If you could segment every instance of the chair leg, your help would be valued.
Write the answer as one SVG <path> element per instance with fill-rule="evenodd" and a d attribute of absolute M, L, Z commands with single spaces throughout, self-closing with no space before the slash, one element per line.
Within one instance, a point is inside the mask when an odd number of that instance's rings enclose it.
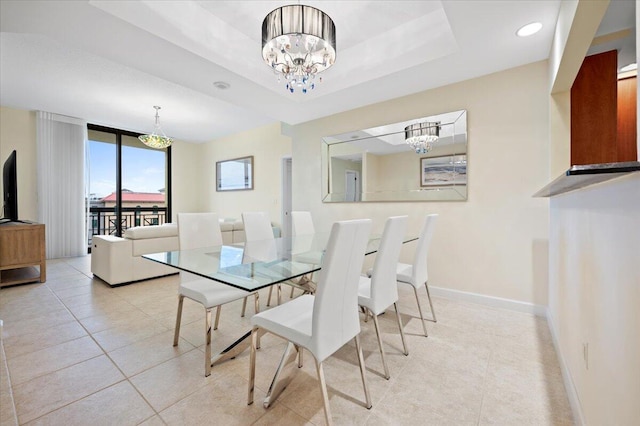
<path fill-rule="evenodd" d="M 303 353 L 304 349 L 301 347 L 299 347 L 298 350 L 298 368 L 302 368 L 303 366 Z"/>
<path fill-rule="evenodd" d="M 430 307 L 433 319 L 433 322 L 437 322 L 436 316 L 435 313 L 430 295 L 428 284 L 428 282 L 425 282 L 425 287 L 427 294 Z"/>
<path fill-rule="evenodd" d="M 280 305 L 282 300 L 282 286 L 281 284 L 277 284 L 277 304 Z"/>
<path fill-rule="evenodd" d="M 271 298 L 273 290 L 273 286 L 270 286 L 269 291 L 267 302 L 266 306 L 269 307 L 271 302 Z"/>
<path fill-rule="evenodd" d="M 256 292 L 254 294 L 254 311 L 257 315 L 260 311 L 259 294 L 260 293 Z M 260 344 L 260 336 L 258 335 L 257 339 L 256 348 L 259 349 L 261 345 Z"/>
<path fill-rule="evenodd" d="M 413 287 L 420 316 L 423 329 L 426 338 L 427 337 L 428 337 L 427 329 L 426 327 L 425 320 L 417 291 L 418 290 L 414 287 Z"/>
<path fill-rule="evenodd" d="M 253 327 L 251 334 L 251 341 L 250 364 L 249 380 L 248 389 L 248 405 L 251 405 L 253 402 L 255 378 L 256 359 L 256 355 L 258 336 L 258 327 Z"/>
<path fill-rule="evenodd" d="M 218 305 L 216 311 L 216 315 L 213 330 L 217 330 L 218 328 L 219 321 L 221 310 L 221 305 Z"/>
<path fill-rule="evenodd" d="M 282 295 L 282 291 L 281 284 L 276 284 L 276 289 L 277 295 L 276 293 L 277 300 L 277 304 L 280 305 L 281 303 Z M 267 302 L 267 306 L 270 306 L 272 294 L 273 292 L 273 286 L 271 286 L 269 290 L 268 298 Z"/>
<path fill-rule="evenodd" d="M 208 377 L 211 373 L 211 330 L 212 326 L 211 322 L 212 318 L 211 308 L 205 309 L 206 313 L 205 336 L 205 377 Z"/>
<path fill-rule="evenodd" d="M 407 356 L 409 354 L 402 325 L 401 318 L 397 307 L 397 303 L 394 303 L 394 307 L 396 312 L 396 315 L 402 341 L 404 350 L 404 355 Z"/>
<path fill-rule="evenodd" d="M 243 304 L 241 313 L 241 317 L 245 317 L 245 314 L 247 302 L 247 298 L 246 296 L 243 300 Z"/>
<path fill-rule="evenodd" d="M 367 383 L 365 373 L 365 367 L 362 349 L 360 344 L 359 335 L 356 335 L 355 338 L 356 352 L 357 350 L 360 371 L 364 389 L 366 402 L 366 408 L 371 410 L 372 405 Z"/>
<path fill-rule="evenodd" d="M 369 312 L 367 309 L 361 306 L 360 307 L 361 311 L 364 315 L 364 322 L 368 322 Z"/>
<path fill-rule="evenodd" d="M 294 289 L 296 289 L 292 286 L 291 285 L 290 299 L 292 299 L 294 295 Z"/>
<path fill-rule="evenodd" d="M 390 376 L 388 368 L 386 361 L 385 355 L 381 338 L 379 326 L 377 316 L 372 311 L 371 313 L 375 328 L 380 351 L 383 365 L 384 369 L 385 379 L 389 380 Z"/>
<path fill-rule="evenodd" d="M 325 417 L 327 425 L 333 425 L 331 412 L 329 404 L 328 394 L 327 392 L 325 379 L 324 375 L 322 362 L 318 362 L 316 358 L 316 367 L 321 389 L 324 407 Z"/>
<path fill-rule="evenodd" d="M 254 310 L 256 314 L 260 312 L 259 294 L 260 293 L 256 292 L 254 294 Z"/>
<path fill-rule="evenodd" d="M 174 337 L 173 346 L 177 346 L 178 344 L 180 329 L 181 323 L 182 309 L 184 300 L 184 296 L 183 295 L 179 295 L 179 300 L 177 312 L 175 329 L 174 333 Z"/>

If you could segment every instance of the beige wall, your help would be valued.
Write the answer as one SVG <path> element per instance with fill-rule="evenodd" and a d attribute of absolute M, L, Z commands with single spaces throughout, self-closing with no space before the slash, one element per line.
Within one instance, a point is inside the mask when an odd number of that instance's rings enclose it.
<path fill-rule="evenodd" d="M 172 169 L 171 173 L 172 183 L 172 222 L 177 223 L 177 213 L 184 212 L 206 212 L 207 204 L 204 196 L 205 192 L 204 178 L 205 172 L 205 162 L 203 158 L 204 145 L 176 141 L 172 146 Z"/>
<path fill-rule="evenodd" d="M 36 150 L 36 117 L 35 112 L 15 109 L 0 106 L 0 168 L 14 149 L 17 151 L 18 191 L 18 213 L 21 220 L 37 221 L 38 217 L 37 202 Z M 0 188 L 2 188 L 2 177 L 0 172 Z"/>
<path fill-rule="evenodd" d="M 202 155 L 202 194 L 206 197 L 205 210 L 215 212 L 222 218 L 232 218 L 241 219 L 241 213 L 245 211 L 267 211 L 273 223 L 281 225 L 282 159 L 291 154 L 291 139 L 287 136 L 282 135 L 280 123 L 274 123 L 269 125 L 243 132 L 207 143 L 203 146 Z M 216 162 L 253 155 L 254 159 L 254 190 L 221 192 L 216 192 Z"/>
<path fill-rule="evenodd" d="M 569 392 L 576 392 L 580 413 L 575 413 L 590 425 L 637 425 L 640 418 L 640 312 L 638 303 L 640 298 L 640 173 L 551 198 L 549 321 L 557 341 L 559 353 L 569 373 Z M 584 357 L 583 344 L 588 344 L 588 368 Z"/>
<path fill-rule="evenodd" d="M 425 214 L 434 213 L 441 215 L 430 252 L 430 282 L 434 286 L 494 296 L 543 305 L 547 304 L 547 266 L 548 200 L 532 198 L 532 194 L 545 185 L 549 180 L 548 165 L 549 111 L 547 65 L 545 61 L 362 108 L 302 124 L 293 127 L 293 206 L 295 210 L 311 210 L 317 229 L 327 229 L 334 220 L 367 217 L 374 219 L 374 231 L 381 231 L 386 217 L 405 213 L 410 216 L 409 231 L 416 235 Z M 321 203 L 321 137 L 461 109 L 468 110 L 469 199 L 464 202 L 338 203 Z M 403 259 L 409 261 L 413 250 L 413 246 L 404 248 Z"/>

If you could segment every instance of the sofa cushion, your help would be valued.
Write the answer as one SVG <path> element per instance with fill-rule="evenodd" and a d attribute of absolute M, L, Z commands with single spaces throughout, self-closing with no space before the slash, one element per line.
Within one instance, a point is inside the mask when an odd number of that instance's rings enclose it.
<path fill-rule="evenodd" d="M 153 238 L 132 240 L 132 252 L 133 256 L 140 256 L 144 254 L 154 253 L 159 252 L 174 251 L 179 249 L 179 241 L 177 235 L 172 237 Z"/>
<path fill-rule="evenodd" d="M 176 224 L 170 223 L 160 225 L 130 227 L 125 232 L 123 237 L 134 240 L 143 239 L 174 237 L 178 235 L 178 229 Z"/>

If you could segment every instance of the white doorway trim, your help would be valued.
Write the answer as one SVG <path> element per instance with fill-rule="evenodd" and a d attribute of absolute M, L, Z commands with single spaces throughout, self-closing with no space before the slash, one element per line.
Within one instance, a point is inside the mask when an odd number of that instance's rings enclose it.
<path fill-rule="evenodd" d="M 346 169 L 345 172 L 345 201 L 359 201 L 361 189 L 360 188 L 360 173 L 354 170 L 350 170 Z"/>
<path fill-rule="evenodd" d="M 292 209 L 292 156 L 287 156 L 282 158 L 282 165 L 281 169 L 282 173 L 281 182 L 282 183 L 281 190 L 281 212 L 282 236 L 287 237 L 291 235 L 291 218 L 290 213 Z"/>

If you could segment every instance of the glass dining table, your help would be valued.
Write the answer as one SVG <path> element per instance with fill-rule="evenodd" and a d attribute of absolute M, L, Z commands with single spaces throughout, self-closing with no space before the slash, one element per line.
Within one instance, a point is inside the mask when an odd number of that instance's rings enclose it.
<path fill-rule="evenodd" d="M 163 252 L 141 255 L 146 259 L 164 264 L 221 283 L 244 290 L 248 293 L 285 282 L 312 292 L 314 284 L 310 279 L 313 273 L 320 270 L 322 266 L 322 258 L 329 239 L 330 232 L 301 235 L 240 243 L 226 244 L 220 246 Z M 210 360 L 213 366 L 234 358 L 250 346 L 251 329 Z M 377 251 L 380 243 L 380 235 L 371 234 L 365 254 L 372 254 Z M 272 393 L 270 388 L 271 398 L 267 398 L 264 404 L 267 408 L 280 392 Z M 403 243 L 414 241 L 417 237 L 405 236 Z M 272 389 L 279 380 L 276 375 L 272 384 Z M 280 384 L 279 388 L 283 389 L 286 384 Z"/>

